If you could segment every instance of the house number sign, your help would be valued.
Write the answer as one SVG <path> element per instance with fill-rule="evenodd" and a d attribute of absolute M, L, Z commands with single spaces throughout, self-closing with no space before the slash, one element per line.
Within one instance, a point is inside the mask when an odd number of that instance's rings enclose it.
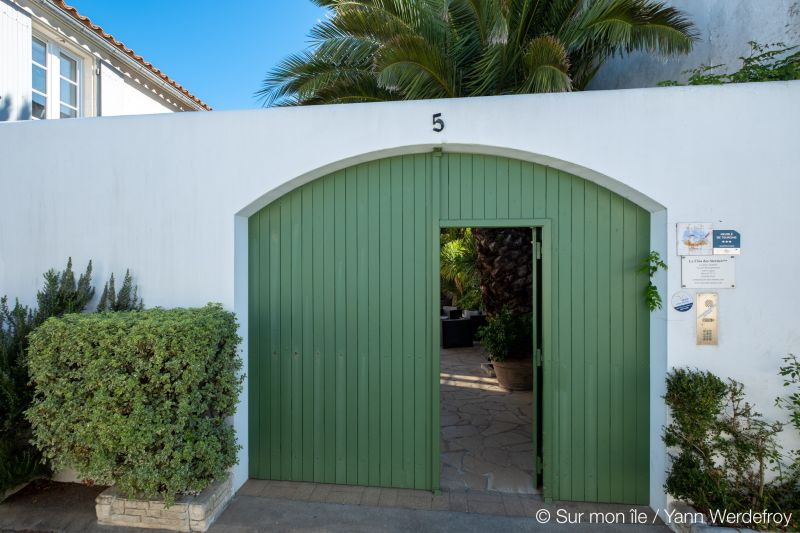
<path fill-rule="evenodd" d="M 443 131 L 445 127 L 445 124 L 442 118 L 442 113 L 434 113 L 432 119 L 433 127 L 433 131 L 438 133 Z"/>

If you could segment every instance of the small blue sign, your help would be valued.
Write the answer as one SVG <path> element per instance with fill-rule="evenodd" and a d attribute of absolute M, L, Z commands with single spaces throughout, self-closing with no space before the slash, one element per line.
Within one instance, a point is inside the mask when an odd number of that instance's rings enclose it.
<path fill-rule="evenodd" d="M 738 254 L 741 247 L 741 236 L 739 232 L 734 230 L 713 230 L 713 248 L 715 254 Z"/>
<path fill-rule="evenodd" d="M 674 294 L 671 301 L 673 307 L 676 311 L 681 312 L 686 312 L 690 310 L 693 306 L 693 297 L 687 291 L 681 291 Z"/>

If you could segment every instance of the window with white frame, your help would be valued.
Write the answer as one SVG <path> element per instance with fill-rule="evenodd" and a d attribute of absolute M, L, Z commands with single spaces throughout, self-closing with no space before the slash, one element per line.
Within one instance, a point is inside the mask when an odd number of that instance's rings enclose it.
<path fill-rule="evenodd" d="M 47 118 L 48 80 L 48 73 L 47 48 L 46 43 L 34 37 L 32 43 L 32 111 L 31 116 L 35 119 L 42 119 Z"/>
<path fill-rule="evenodd" d="M 31 115 L 33 119 L 60 118 L 74 118 L 81 115 L 80 103 L 81 95 L 81 62 L 79 58 L 64 50 L 54 43 L 34 36 L 32 42 L 32 78 Z"/>

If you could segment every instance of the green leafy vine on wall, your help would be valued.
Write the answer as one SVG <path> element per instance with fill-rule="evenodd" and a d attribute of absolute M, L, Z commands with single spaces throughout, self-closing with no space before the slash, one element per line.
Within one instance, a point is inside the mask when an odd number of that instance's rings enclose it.
<path fill-rule="evenodd" d="M 800 79 L 800 45 L 788 46 L 781 42 L 766 44 L 760 44 L 754 41 L 749 41 L 751 49 L 749 56 L 739 58 L 742 62 L 741 66 L 737 71 L 730 73 L 721 70 L 726 68 L 725 64 L 709 65 L 703 64 L 696 68 L 684 71 L 688 77 L 686 85 L 716 85 L 734 83 L 773 81 L 787 81 Z M 660 82 L 657 86 L 673 86 L 684 85 L 674 80 Z"/>
<path fill-rule="evenodd" d="M 660 269 L 667 270 L 667 265 L 661 258 L 659 253 L 655 251 L 651 251 L 646 258 L 642 260 L 642 264 L 640 271 L 648 274 L 649 279 L 648 284 L 645 290 L 645 300 L 649 310 L 652 312 L 662 308 L 662 300 L 661 296 L 652 280 L 654 276 Z"/>

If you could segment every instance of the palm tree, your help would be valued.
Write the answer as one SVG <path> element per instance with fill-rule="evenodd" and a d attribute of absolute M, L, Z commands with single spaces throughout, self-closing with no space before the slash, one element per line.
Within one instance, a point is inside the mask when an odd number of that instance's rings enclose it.
<path fill-rule="evenodd" d="M 569 91 L 584 89 L 604 62 L 614 55 L 641 51 L 667 56 L 689 52 L 695 39 L 694 26 L 682 12 L 657 0 L 311 0 L 331 13 L 311 30 L 312 48 L 288 57 L 267 75 L 258 94 L 266 105 L 301 105 Z M 488 314 L 496 314 L 504 305 L 519 313 L 531 312 L 531 230 L 497 229 L 475 229 L 475 266 L 480 278 L 482 300 Z"/>
<path fill-rule="evenodd" d="M 656 0 L 311 0 L 320 6 L 330 8 L 330 15 L 311 30 L 312 48 L 288 57 L 267 75 L 258 94 L 266 105 L 297 105 L 454 97 L 583 90 L 601 66 L 612 55 L 643 51 L 666 56 L 690 52 L 695 37 L 693 25 L 682 12 Z"/>

